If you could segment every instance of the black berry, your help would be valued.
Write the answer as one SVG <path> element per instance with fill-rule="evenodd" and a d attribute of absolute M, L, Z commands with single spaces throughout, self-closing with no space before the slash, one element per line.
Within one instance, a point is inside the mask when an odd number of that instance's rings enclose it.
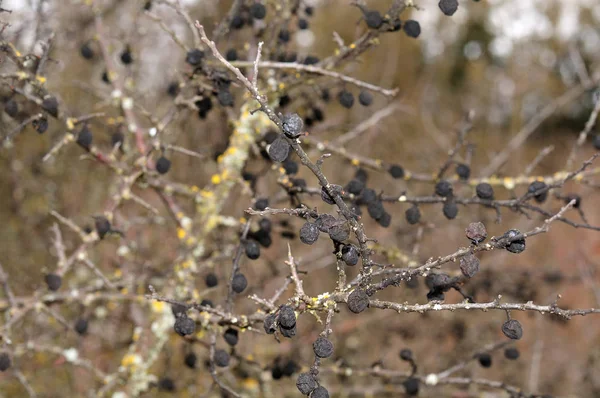
<path fill-rule="evenodd" d="M 391 165 L 388 171 L 391 176 L 396 179 L 400 179 L 404 177 L 405 175 L 404 169 L 401 166 L 397 165 L 393 164 L 395 165 Z"/>
<path fill-rule="evenodd" d="M 133 57 L 131 51 L 129 47 L 126 47 L 120 56 L 121 62 L 126 65 L 128 65 L 132 63 L 133 61 Z"/>
<path fill-rule="evenodd" d="M 237 60 L 238 58 L 237 50 L 233 48 L 232 48 L 227 51 L 225 56 L 226 60 L 232 62 Z"/>
<path fill-rule="evenodd" d="M 368 212 L 371 217 L 372 218 L 377 221 L 381 219 L 384 215 L 386 212 L 382 202 L 379 199 L 368 204 L 367 208 Z"/>
<path fill-rule="evenodd" d="M 296 335 L 297 330 L 295 324 L 293 327 L 289 328 L 284 328 L 284 327 L 280 325 L 279 330 L 282 335 L 283 336 L 287 338 L 291 338 Z"/>
<path fill-rule="evenodd" d="M 483 353 L 478 355 L 478 360 L 481 366 L 487 368 L 491 367 L 492 363 L 492 358 L 490 354 L 486 353 Z"/>
<path fill-rule="evenodd" d="M 512 253 L 518 254 L 524 251 L 526 247 L 526 243 L 524 238 L 515 240 L 513 240 L 515 237 L 521 235 L 520 231 L 515 229 L 511 229 L 504 234 L 501 238 L 511 240 L 508 244 L 507 242 L 506 250 Z"/>
<path fill-rule="evenodd" d="M 221 349 L 217 349 L 214 353 L 214 362 L 216 366 L 221 367 L 226 367 L 229 365 L 230 357 L 228 353 L 225 350 Z"/>
<path fill-rule="evenodd" d="M 243 27 L 245 22 L 243 17 L 239 15 L 236 15 L 232 18 L 230 26 L 234 29 L 237 30 L 241 29 Z"/>
<path fill-rule="evenodd" d="M 209 273 L 205 278 L 205 282 L 207 286 L 207 287 L 211 288 L 217 286 L 218 284 L 218 280 L 217 276 L 213 273 Z"/>
<path fill-rule="evenodd" d="M 416 224 L 419 222 L 421 215 L 420 211 L 418 206 L 414 205 L 412 206 L 406 210 L 405 215 L 407 222 L 412 225 Z"/>
<path fill-rule="evenodd" d="M 52 96 L 46 96 L 43 100 L 42 105 L 42 109 L 43 109 L 47 112 L 54 117 L 58 117 L 58 102 L 56 98 Z"/>
<path fill-rule="evenodd" d="M 470 176 L 471 171 L 469 166 L 461 163 L 456 166 L 456 173 L 459 177 L 460 179 L 464 180 L 468 180 Z"/>
<path fill-rule="evenodd" d="M 2 353 L 0 353 L 0 371 L 4 372 L 5 371 L 10 368 L 11 364 L 11 360 L 8 354 L 4 352 Z"/>
<path fill-rule="evenodd" d="M 169 170 L 171 166 L 171 161 L 162 155 L 157 161 L 156 164 L 156 171 L 160 174 L 166 174 Z"/>
<path fill-rule="evenodd" d="M 100 239 L 103 239 L 105 235 L 111 231 L 111 225 L 109 221 L 106 217 L 100 216 L 96 217 L 95 218 L 95 227 L 97 232 Z"/>
<path fill-rule="evenodd" d="M 353 266 L 357 264 L 359 259 L 359 252 L 356 246 L 355 246 L 351 244 L 347 244 L 349 245 L 344 245 L 342 248 L 342 260 L 349 266 Z"/>
<path fill-rule="evenodd" d="M 290 34 L 289 30 L 285 29 L 281 29 L 278 35 L 279 42 L 285 43 L 289 42 L 290 38 Z"/>
<path fill-rule="evenodd" d="M 247 285 L 247 280 L 244 274 L 240 273 L 238 273 L 233 277 L 232 282 L 232 288 L 235 293 L 241 293 L 246 289 Z"/>
<path fill-rule="evenodd" d="M 246 255 L 249 259 L 254 260 L 258 259 L 260 256 L 260 247 L 258 243 L 256 241 L 252 240 L 248 240 L 245 245 L 245 251 Z"/>
<path fill-rule="evenodd" d="M 40 134 L 42 134 L 46 132 L 49 126 L 48 120 L 46 117 L 42 117 L 39 119 L 35 119 L 32 123 L 32 125 L 36 131 Z"/>
<path fill-rule="evenodd" d="M 359 103 L 363 106 L 368 106 L 372 104 L 373 98 L 372 94 L 369 92 L 365 90 L 362 90 L 359 94 Z"/>
<path fill-rule="evenodd" d="M 407 395 L 411 396 L 415 396 L 418 395 L 419 391 L 419 380 L 416 378 L 410 377 L 403 382 Z"/>
<path fill-rule="evenodd" d="M 58 274 L 52 273 L 50 273 L 45 276 L 45 281 L 47 285 L 49 290 L 53 291 L 57 291 L 61 286 L 62 282 L 62 278 Z"/>
<path fill-rule="evenodd" d="M 295 326 L 296 322 L 296 316 L 294 310 L 291 306 L 287 305 L 283 305 L 280 309 L 278 319 L 278 323 L 285 328 L 291 328 Z"/>
<path fill-rule="evenodd" d="M 534 199 L 539 203 L 543 203 L 547 198 L 548 194 L 547 185 L 542 181 L 536 181 L 532 183 L 531 183 L 528 188 L 528 193 L 531 194 L 535 194 Z M 543 191 L 541 192 L 536 194 L 536 192 L 540 192 L 538 191 Z"/>
<path fill-rule="evenodd" d="M 367 11 L 364 16 L 365 20 L 366 23 L 368 27 L 374 29 L 378 29 L 383 23 L 383 18 L 379 12 L 375 10 L 370 10 L 372 11 Z"/>
<path fill-rule="evenodd" d="M 234 102 L 234 100 L 233 96 L 229 90 L 227 89 L 220 89 L 217 94 L 217 98 L 219 102 L 220 105 L 226 107 L 233 106 Z"/>
<path fill-rule="evenodd" d="M 261 20 L 265 18 L 267 12 L 266 8 L 263 4 L 259 3 L 254 3 L 250 8 L 250 15 L 255 19 Z"/>
<path fill-rule="evenodd" d="M 82 45 L 80 49 L 80 53 L 82 57 L 88 60 L 90 60 L 94 58 L 95 54 L 89 42 L 87 42 Z"/>
<path fill-rule="evenodd" d="M 306 373 L 302 373 L 297 377 L 296 385 L 299 391 L 304 395 L 308 395 L 317 388 L 317 382 L 312 374 Z"/>
<path fill-rule="evenodd" d="M 445 180 L 441 180 L 436 184 L 435 189 L 435 193 L 440 196 L 445 197 L 451 196 L 453 192 L 453 188 L 451 183 Z"/>
<path fill-rule="evenodd" d="M 348 239 L 350 235 L 349 227 L 347 222 L 339 220 L 327 231 L 331 239 L 337 242 L 342 242 Z"/>
<path fill-rule="evenodd" d="M 314 389 L 310 395 L 310 398 L 329 398 L 329 394 L 327 389 L 325 387 L 321 386 L 320 386 L 315 389 Z"/>
<path fill-rule="evenodd" d="M 270 314 L 265 317 L 263 324 L 264 329 L 267 334 L 274 334 L 276 330 L 276 315 L 274 314 Z"/>
<path fill-rule="evenodd" d="M 598 134 L 593 137 L 593 145 L 595 149 L 600 150 L 600 134 Z"/>
<path fill-rule="evenodd" d="M 444 14 L 448 16 L 452 16 L 457 10 L 458 8 L 458 1 L 456 0 L 440 0 L 438 4 L 438 5 L 440 9 Z"/>
<path fill-rule="evenodd" d="M 565 204 L 567 204 L 574 200 L 575 200 L 575 202 L 573 206 L 575 208 L 580 208 L 581 201 L 581 197 L 579 195 L 575 194 L 569 194 L 565 196 L 564 199 Z"/>
<path fill-rule="evenodd" d="M 409 37 L 416 38 L 420 35 L 421 31 L 421 29 L 420 25 L 417 21 L 411 20 L 409 20 L 404 23 L 403 27 L 404 31 Z"/>
<path fill-rule="evenodd" d="M 113 148 L 118 145 L 122 147 L 124 141 L 124 137 L 125 138 L 123 133 L 119 131 L 115 132 L 111 135 L 111 145 Z"/>
<path fill-rule="evenodd" d="M 237 330 L 232 328 L 228 328 L 225 332 L 223 336 L 225 340 L 230 346 L 234 346 L 237 345 L 238 341 L 238 332 Z"/>
<path fill-rule="evenodd" d="M 298 27 L 300 30 L 304 30 L 308 28 L 309 25 L 307 20 L 302 18 L 298 20 Z"/>
<path fill-rule="evenodd" d="M 518 340 L 522 338 L 523 332 L 521 324 L 516 320 L 512 319 L 505 322 L 502 326 L 502 331 L 506 337 L 514 340 Z"/>
<path fill-rule="evenodd" d="M 326 338 L 320 336 L 313 344 L 313 350 L 316 356 L 320 358 L 326 358 L 330 357 L 333 353 L 334 348 L 332 342 Z"/>
<path fill-rule="evenodd" d="M 335 205 L 335 201 L 333 197 L 329 194 L 325 187 L 322 187 L 321 192 L 321 197 L 323 201 L 331 205 Z M 329 189 L 334 195 L 338 195 L 342 194 L 343 190 L 343 188 L 339 185 L 334 184 L 330 184 Z"/>
<path fill-rule="evenodd" d="M 338 100 L 340 104 L 344 107 L 348 109 L 352 108 L 352 107 L 354 103 L 354 97 L 352 93 L 346 90 L 342 90 L 338 95 Z"/>
<path fill-rule="evenodd" d="M 306 244 L 311 245 L 317 241 L 319 236 L 319 227 L 315 224 L 310 222 L 306 222 L 300 229 L 300 240 Z"/>
<path fill-rule="evenodd" d="M 405 361 L 412 361 L 413 359 L 413 354 L 411 350 L 405 348 L 400 351 L 400 358 Z"/>
<path fill-rule="evenodd" d="M 288 114 L 283 116 L 282 121 L 282 130 L 286 136 L 293 139 L 298 137 L 303 133 L 304 124 L 302 118 L 298 114 L 294 113 L 292 114 Z"/>
<path fill-rule="evenodd" d="M 91 132 L 88 128 L 87 126 L 84 126 L 78 134 L 77 137 L 76 143 L 84 149 L 89 151 L 91 145 L 93 141 L 93 136 Z"/>
<path fill-rule="evenodd" d="M 172 392 L 176 390 L 174 381 L 170 378 L 166 377 L 159 379 L 158 386 L 158 388 L 163 391 Z"/>
<path fill-rule="evenodd" d="M 272 161 L 277 162 L 283 162 L 287 158 L 289 154 L 290 146 L 286 140 L 282 137 L 277 137 L 268 147 L 267 151 Z"/>
<path fill-rule="evenodd" d="M 347 304 L 350 311 L 357 314 L 363 312 L 369 305 L 369 298 L 365 291 L 357 288 L 353 292 L 349 294 Z"/>
<path fill-rule="evenodd" d="M 203 51 L 199 49 L 193 49 L 187 52 L 185 61 L 192 66 L 196 66 L 200 65 L 205 55 Z"/>
<path fill-rule="evenodd" d="M 368 188 L 364 188 L 361 194 L 357 199 L 357 204 L 362 205 L 367 205 L 373 202 L 378 201 L 377 193 L 372 189 Z"/>
<path fill-rule="evenodd" d="M 191 352 L 185 355 L 184 362 L 186 366 L 192 369 L 194 369 L 196 366 L 197 361 L 197 357 L 195 353 Z"/>
<path fill-rule="evenodd" d="M 81 318 L 79 318 L 76 322 L 74 328 L 76 332 L 80 335 L 84 335 L 87 333 L 88 327 L 88 323 L 87 319 Z"/>
<path fill-rule="evenodd" d="M 493 200 L 494 198 L 494 193 L 493 188 L 490 184 L 486 183 L 479 183 L 476 187 L 476 194 L 480 199 L 489 200 Z"/>
<path fill-rule="evenodd" d="M 183 314 L 178 315 L 174 325 L 174 330 L 181 336 L 191 335 L 195 332 L 196 326 L 193 320 L 183 313 Z"/>
<path fill-rule="evenodd" d="M 361 193 L 365 186 L 363 182 L 357 179 L 353 179 L 346 185 L 345 189 L 347 192 L 355 195 L 359 195 Z"/>
<path fill-rule="evenodd" d="M 458 213 L 458 208 L 456 203 L 453 199 L 449 199 L 445 201 L 443 208 L 443 213 L 446 218 L 450 220 L 455 219 Z"/>
<path fill-rule="evenodd" d="M 354 178 L 359 180 L 366 184 L 366 183 L 368 179 L 368 174 L 366 170 L 362 168 L 360 168 L 356 170 L 356 172 Z"/>
<path fill-rule="evenodd" d="M 259 211 L 263 211 L 268 207 L 269 203 L 269 202 L 268 198 L 257 198 L 254 204 L 254 208 Z"/>

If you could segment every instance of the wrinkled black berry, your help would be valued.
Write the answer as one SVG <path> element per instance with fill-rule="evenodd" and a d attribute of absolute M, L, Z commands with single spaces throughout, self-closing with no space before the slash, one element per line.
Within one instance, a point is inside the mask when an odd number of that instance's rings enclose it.
<path fill-rule="evenodd" d="M 203 51 L 199 49 L 193 49 L 187 52 L 185 61 L 192 66 L 196 66 L 200 65 L 205 55 Z"/>
<path fill-rule="evenodd" d="M 372 104 L 373 98 L 372 94 L 369 92 L 365 90 L 362 90 L 359 94 L 359 103 L 363 106 L 368 106 Z"/>
<path fill-rule="evenodd" d="M 516 319 L 512 319 L 505 322 L 502 326 L 502 331 L 506 337 L 514 340 L 518 340 L 522 338 L 523 332 L 521 324 Z"/>
<path fill-rule="evenodd" d="M 366 170 L 362 168 L 358 168 L 356 171 L 354 178 L 359 180 L 366 184 L 366 183 L 368 179 L 368 174 Z"/>
<path fill-rule="evenodd" d="M 218 280 L 217 276 L 213 273 L 209 273 L 205 278 L 205 282 L 207 286 L 207 287 L 211 288 L 217 286 L 218 284 Z"/>
<path fill-rule="evenodd" d="M 491 367 L 492 363 L 492 358 L 490 354 L 486 353 L 483 353 L 478 355 L 478 360 L 481 366 L 487 368 Z"/>
<path fill-rule="evenodd" d="M 520 354 L 520 353 L 518 350 L 518 349 L 510 347 L 510 348 L 505 349 L 504 354 L 505 358 L 506 358 L 510 360 L 515 360 L 519 358 Z"/>
<path fill-rule="evenodd" d="M 232 328 L 228 328 L 225 332 L 223 336 L 225 340 L 229 345 L 233 346 L 237 345 L 238 341 L 238 332 L 237 330 Z"/>
<path fill-rule="evenodd" d="M 246 278 L 244 274 L 240 273 L 238 273 L 233 277 L 232 282 L 232 288 L 235 293 L 242 293 L 246 288 L 248 283 Z"/>
<path fill-rule="evenodd" d="M 317 241 L 319 236 L 319 227 L 315 224 L 310 222 L 306 222 L 300 229 L 300 240 L 306 244 L 311 245 Z"/>
<path fill-rule="evenodd" d="M 248 240 L 245 245 L 245 251 L 246 255 L 249 259 L 254 260 L 258 259 L 260 256 L 260 247 L 258 243 L 256 241 L 252 240 Z"/>
<path fill-rule="evenodd" d="M 61 287 L 62 283 L 62 278 L 58 274 L 52 273 L 50 273 L 45 276 L 45 281 L 47 285 L 49 290 L 54 291 L 56 291 Z"/>
<path fill-rule="evenodd" d="M 378 200 L 377 200 L 368 204 L 367 209 L 370 216 L 372 218 L 375 220 L 379 220 L 383 217 L 386 212 L 382 202 Z"/>
<path fill-rule="evenodd" d="M 479 259 L 475 256 L 471 254 L 461 258 L 459 263 L 460 269 L 464 276 L 471 278 L 478 272 L 480 267 L 480 263 Z"/>
<path fill-rule="evenodd" d="M 88 323 L 87 319 L 82 318 L 78 318 L 76 322 L 74 328 L 76 332 L 80 335 L 84 335 L 87 333 L 88 327 Z"/>
<path fill-rule="evenodd" d="M 298 21 L 298 27 L 300 30 L 304 30 L 308 28 L 309 25 L 307 20 L 302 18 L 301 17 Z"/>
<path fill-rule="evenodd" d="M 467 238 L 475 245 L 482 243 L 487 237 L 487 231 L 483 223 L 479 222 L 475 222 L 469 224 L 465 231 Z"/>
<path fill-rule="evenodd" d="M 332 342 L 326 338 L 320 336 L 313 344 L 313 350 L 316 356 L 320 358 L 326 358 L 330 357 L 333 353 L 334 348 Z"/>
<path fill-rule="evenodd" d="M 274 314 L 270 314 L 265 317 L 263 325 L 264 329 L 267 334 L 274 334 L 276 330 L 276 315 Z"/>
<path fill-rule="evenodd" d="M 217 349 L 214 353 L 214 362 L 216 366 L 221 367 L 226 367 L 229 365 L 230 357 L 228 353 L 225 350 L 221 349 Z"/>
<path fill-rule="evenodd" d="M 403 27 L 404 31 L 409 37 L 416 38 L 420 35 L 421 31 L 421 29 L 420 25 L 417 21 L 411 20 L 409 20 L 404 23 Z"/>
<path fill-rule="evenodd" d="M 528 188 L 528 192 L 529 194 L 533 194 L 541 190 L 547 189 L 547 185 L 542 181 L 536 181 L 532 183 L 531 183 Z M 534 199 L 539 203 L 543 203 L 547 198 L 548 194 L 548 190 L 546 190 L 542 192 L 534 195 Z"/>
<path fill-rule="evenodd" d="M 304 395 L 308 395 L 317 388 L 317 382 L 312 374 L 306 373 L 302 373 L 297 377 L 296 385 L 299 391 Z"/>
<path fill-rule="evenodd" d="M 420 220 L 421 214 L 418 206 L 414 205 L 412 206 L 406 210 L 405 215 L 407 222 L 412 225 L 417 224 Z"/>
<path fill-rule="evenodd" d="M 290 38 L 290 34 L 289 30 L 285 29 L 281 29 L 278 35 L 279 42 L 285 43 L 289 42 Z"/>
<path fill-rule="evenodd" d="M 440 9 L 445 15 L 450 16 L 451 16 L 457 11 L 458 7 L 458 0 L 440 0 L 438 4 L 438 5 Z"/>
<path fill-rule="evenodd" d="M 349 245 L 344 245 L 342 248 L 342 260 L 349 266 L 353 266 L 357 264 L 359 259 L 359 252 L 356 246 L 355 246 L 351 244 L 347 244 Z"/>
<path fill-rule="evenodd" d="M 436 195 L 444 197 L 447 197 L 453 194 L 453 189 L 452 185 L 449 181 L 443 180 L 442 180 L 437 183 L 435 187 L 435 191 Z"/>
<path fill-rule="evenodd" d="M 338 242 L 342 242 L 348 239 L 350 235 L 350 229 L 348 224 L 346 221 L 338 220 L 334 225 L 329 228 L 328 233 L 331 239 Z"/>
<path fill-rule="evenodd" d="M 340 104 L 344 107 L 348 109 L 352 108 L 352 107 L 354 103 L 354 97 L 352 93 L 346 90 L 342 90 L 338 95 L 338 100 Z"/>
<path fill-rule="evenodd" d="M 277 137 L 268 147 L 267 151 L 272 161 L 277 162 L 282 162 L 289 156 L 290 146 L 286 140 L 282 137 Z"/>
<path fill-rule="evenodd" d="M 245 22 L 243 17 L 239 15 L 235 15 L 232 19 L 230 25 L 233 29 L 237 30 L 241 29 L 244 25 Z"/>
<path fill-rule="evenodd" d="M 469 166 L 461 163 L 456 166 L 456 173 L 459 177 L 460 179 L 464 180 L 468 180 L 470 176 L 471 171 Z"/>
<path fill-rule="evenodd" d="M 513 240 L 507 244 L 506 249 L 507 250 L 512 253 L 518 254 L 524 251 L 526 247 L 526 243 L 524 237 L 523 239 Z M 511 239 L 519 235 L 521 235 L 520 231 L 515 229 L 511 229 L 504 234 L 501 238 Z"/>
<path fill-rule="evenodd" d="M 321 193 L 321 197 L 323 201 L 331 205 L 335 205 L 335 201 L 332 196 L 328 193 L 324 186 L 323 188 L 322 186 Z M 343 188 L 339 185 L 334 184 L 330 184 L 329 188 L 331 192 L 335 195 L 339 195 L 343 193 Z"/>
<path fill-rule="evenodd" d="M 183 314 L 178 315 L 174 325 L 174 330 L 181 336 L 191 335 L 195 332 L 196 326 L 194 320 L 193 320 L 183 313 Z"/>
<path fill-rule="evenodd" d="M 268 198 L 257 198 L 254 204 L 254 209 L 255 209 L 259 211 L 263 211 L 269 206 L 269 202 Z"/>
<path fill-rule="evenodd" d="M 265 18 L 267 12 L 266 8 L 263 4 L 259 3 L 254 3 L 250 8 L 250 15 L 255 19 L 261 20 Z"/>
<path fill-rule="evenodd" d="M 328 233 L 331 228 L 337 223 L 337 219 L 333 216 L 325 213 L 321 215 L 316 219 L 315 223 L 321 232 Z"/>
<path fill-rule="evenodd" d="M 378 201 L 378 197 L 376 192 L 372 189 L 368 188 L 364 188 L 357 200 L 357 204 L 362 205 L 367 205 L 376 201 Z"/>
<path fill-rule="evenodd" d="M 221 106 L 228 107 L 233 106 L 234 102 L 234 100 L 233 96 L 229 90 L 227 89 L 222 89 L 218 91 L 217 96 L 218 101 Z"/>
<path fill-rule="evenodd" d="M 391 214 L 387 212 L 383 212 L 385 213 L 377 220 L 377 222 L 380 226 L 384 228 L 388 228 L 391 224 Z"/>
<path fill-rule="evenodd" d="M 296 316 L 294 310 L 291 306 L 287 305 L 283 305 L 280 309 L 278 317 L 278 323 L 285 328 L 292 328 L 296 323 Z"/>
<path fill-rule="evenodd" d="M 396 179 L 400 179 L 404 177 L 405 175 L 404 169 L 399 165 L 395 165 L 395 163 L 393 166 L 392 164 L 388 170 L 388 171 L 391 176 Z"/>
<path fill-rule="evenodd" d="M 365 291 L 357 288 L 353 292 L 349 294 L 347 304 L 350 311 L 357 314 L 363 312 L 369 305 L 369 298 Z"/>
<path fill-rule="evenodd" d="M 290 328 L 284 328 L 284 327 L 280 325 L 279 330 L 282 335 L 283 336 L 287 338 L 291 338 L 295 336 L 297 332 L 297 330 L 296 325 Z"/>
<path fill-rule="evenodd" d="M 293 139 L 299 137 L 303 132 L 304 124 L 302 118 L 298 114 L 295 113 L 291 114 L 287 114 L 283 116 L 282 121 L 282 130 L 286 136 Z"/>
<path fill-rule="evenodd" d="M 476 187 L 476 194 L 480 199 L 489 200 L 493 200 L 494 198 L 494 193 L 493 188 L 490 184 L 486 183 L 479 183 Z"/>

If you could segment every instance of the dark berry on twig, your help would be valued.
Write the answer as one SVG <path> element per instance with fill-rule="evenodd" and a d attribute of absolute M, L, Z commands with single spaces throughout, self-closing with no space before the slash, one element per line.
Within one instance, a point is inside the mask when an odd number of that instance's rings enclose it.
<path fill-rule="evenodd" d="M 313 344 L 313 350 L 316 356 L 320 358 L 326 358 L 330 357 L 333 353 L 334 348 L 332 342 L 326 338 L 320 336 Z"/>
<path fill-rule="evenodd" d="M 57 291 L 61 286 L 62 282 L 62 278 L 58 274 L 52 273 L 50 273 L 45 276 L 45 281 L 47 285 L 49 290 L 53 291 Z"/>
<path fill-rule="evenodd" d="M 246 289 L 247 285 L 247 280 L 244 274 L 240 273 L 238 273 L 233 277 L 232 282 L 232 288 L 235 293 L 241 293 Z"/>
<path fill-rule="evenodd" d="M 283 305 L 280 309 L 278 319 L 278 323 L 285 328 L 292 328 L 296 323 L 296 316 L 294 310 L 291 306 L 287 305 Z"/>
<path fill-rule="evenodd" d="M 464 180 L 468 180 L 470 176 L 470 168 L 468 165 L 464 164 L 461 163 L 456 166 L 456 174 L 458 175 L 460 179 Z"/>
<path fill-rule="evenodd" d="M 489 200 L 493 200 L 494 198 L 494 193 L 493 188 L 490 184 L 486 183 L 479 183 L 476 187 L 476 194 L 480 199 Z"/>
<path fill-rule="evenodd" d="M 265 317 L 263 324 L 264 329 L 267 334 L 274 334 L 276 330 L 276 315 L 274 314 L 270 314 Z"/>
<path fill-rule="evenodd" d="M 351 244 L 347 244 L 349 245 L 344 245 L 342 248 L 342 260 L 349 266 L 353 266 L 357 264 L 359 259 L 359 252 L 356 246 L 355 246 Z"/>
<path fill-rule="evenodd" d="M 492 358 L 490 354 L 488 353 L 483 353 L 478 355 L 478 360 L 481 366 L 485 368 L 487 368 L 491 367 L 492 363 Z"/>
<path fill-rule="evenodd" d="M 350 311 L 357 314 L 363 312 L 369 305 L 369 298 L 365 291 L 357 288 L 349 294 L 347 304 Z"/>
<path fill-rule="evenodd" d="M 325 187 L 322 187 L 321 192 L 321 197 L 323 201 L 331 205 L 335 205 L 335 201 L 333 197 L 328 192 Z M 344 192 L 342 186 L 334 184 L 330 184 L 329 187 L 330 192 L 335 195 L 340 195 Z"/>
<path fill-rule="evenodd" d="M 8 353 L 3 352 L 1 353 L 0 354 L 0 371 L 3 372 L 10 368 L 11 366 L 11 360 L 8 354 Z"/>
<path fill-rule="evenodd" d="M 195 322 L 184 313 L 177 316 L 174 326 L 174 330 L 181 336 L 192 335 L 195 331 L 196 327 Z"/>
<path fill-rule="evenodd" d="M 344 107 L 348 109 L 352 108 L 352 107 L 354 103 L 354 97 L 352 93 L 346 90 L 342 90 L 338 95 L 338 100 L 340 104 Z"/>
<path fill-rule="evenodd" d="M 106 217 L 102 216 L 93 217 L 95 218 L 95 227 L 97 232 L 100 239 L 103 239 L 105 235 L 111 231 L 111 225 L 109 221 Z"/>
<path fill-rule="evenodd" d="M 218 284 L 218 280 L 217 276 L 213 273 L 209 273 L 205 278 L 205 282 L 207 286 L 207 287 L 211 288 L 217 286 Z"/>
<path fill-rule="evenodd" d="M 479 222 L 475 222 L 469 224 L 465 231 L 466 233 L 466 237 L 475 245 L 482 243 L 487 237 L 487 231 L 483 223 Z"/>
<path fill-rule="evenodd" d="M 445 202 L 443 208 L 443 213 L 446 218 L 450 220 L 455 219 L 458 213 L 458 208 L 456 203 L 454 199 L 452 198 L 448 198 Z"/>
<path fill-rule="evenodd" d="M 367 106 L 371 105 L 373 100 L 373 97 L 371 93 L 365 90 L 362 90 L 359 94 L 359 102 L 361 105 L 366 107 Z"/>
<path fill-rule="evenodd" d="M 451 16 L 457 11 L 458 7 L 458 0 L 440 0 L 438 4 L 438 5 L 440 9 L 445 15 L 450 16 Z"/>
<path fill-rule="evenodd" d="M 403 27 L 404 31 L 409 37 L 416 38 L 420 35 L 421 31 L 421 29 L 420 25 L 417 21 L 411 20 L 409 20 L 404 23 Z"/>
<path fill-rule="evenodd" d="M 237 330 L 232 328 L 228 328 L 225 332 L 223 338 L 224 336 L 225 341 L 231 346 L 233 346 L 237 345 L 238 341 L 238 332 Z"/>
<path fill-rule="evenodd" d="M 84 126 L 78 134 L 77 137 L 76 143 L 83 148 L 88 151 L 89 151 L 93 140 L 93 136 L 91 132 L 88 128 L 87 126 Z"/>
<path fill-rule="evenodd" d="M 518 254 L 524 251 L 526 247 L 526 243 L 524 238 L 514 240 L 515 237 L 521 235 L 520 231 L 515 229 L 511 229 L 504 234 L 500 239 L 505 239 L 510 240 L 505 249 L 512 253 Z"/>
<path fill-rule="evenodd" d="M 421 214 L 418 205 L 414 205 L 412 206 L 406 210 L 405 215 L 407 222 L 412 225 L 417 224 L 420 220 Z"/>
<path fill-rule="evenodd" d="M 392 164 L 388 170 L 388 171 L 391 176 L 396 179 L 400 179 L 404 177 L 405 175 L 404 169 L 399 165 L 394 164 L 393 166 Z"/>
<path fill-rule="evenodd" d="M 407 395 L 411 396 L 415 396 L 418 395 L 420 382 L 417 378 L 410 377 L 403 382 Z"/>
<path fill-rule="evenodd" d="M 453 192 L 453 188 L 451 183 L 450 182 L 445 180 L 442 180 L 437 183 L 435 187 L 435 191 L 436 195 L 440 196 L 445 197 L 451 196 Z"/>
<path fill-rule="evenodd" d="M 528 189 L 528 193 L 530 194 L 534 194 L 534 199 L 539 203 L 543 203 L 547 198 L 548 194 L 547 185 L 542 181 L 535 181 L 529 185 Z M 541 192 L 536 194 L 536 192 L 540 192 L 538 191 L 543 191 Z"/>
<path fill-rule="evenodd" d="M 304 124 L 302 118 L 298 114 L 294 113 L 292 114 L 288 114 L 283 116 L 282 121 L 282 130 L 286 136 L 293 139 L 299 137 L 303 132 Z"/>
<path fill-rule="evenodd" d="M 88 327 L 88 323 L 87 319 L 83 318 L 79 318 L 76 322 L 74 328 L 76 332 L 80 335 L 84 335 L 87 333 Z"/>
<path fill-rule="evenodd" d="M 461 258 L 459 264 L 462 274 L 467 277 L 472 278 L 479 270 L 480 266 L 480 262 L 478 258 L 472 254 L 470 254 Z"/>
<path fill-rule="evenodd" d="M 372 11 L 367 11 L 364 15 L 365 21 L 368 27 L 374 29 L 378 29 L 383 23 L 383 18 L 379 12 L 375 10 L 370 10 Z"/>
<path fill-rule="evenodd" d="M 196 66 L 200 65 L 205 55 L 203 51 L 199 49 L 192 49 L 187 52 L 186 57 L 186 62 L 192 66 Z"/>
<path fill-rule="evenodd" d="M 44 110 L 54 117 L 58 117 L 58 102 L 56 98 L 52 96 L 46 96 L 43 100 L 42 105 L 42 109 Z"/>
<path fill-rule="evenodd" d="M 521 324 L 516 319 L 512 319 L 505 322 L 502 326 L 502 331 L 506 337 L 514 340 L 518 340 L 522 338 L 523 332 Z"/>
<path fill-rule="evenodd" d="M 184 362 L 186 366 L 192 369 L 194 369 L 196 366 L 197 361 L 197 357 L 195 353 L 191 352 L 185 355 Z"/>
<path fill-rule="evenodd" d="M 221 367 L 226 367 L 229 365 L 230 357 L 228 353 L 225 350 L 221 349 L 217 349 L 214 353 L 214 362 L 216 366 Z"/>
<path fill-rule="evenodd" d="M 505 348 L 504 354 L 505 358 L 509 359 L 510 360 L 515 360 L 519 358 L 520 354 L 520 353 L 517 348 L 510 347 L 506 349 Z"/>
<path fill-rule="evenodd" d="M 266 8 L 263 4 L 259 3 L 254 3 L 250 8 L 250 14 L 254 19 L 261 20 L 265 18 L 267 12 Z"/>
<path fill-rule="evenodd" d="M 260 256 L 260 247 L 258 243 L 256 241 L 252 240 L 248 240 L 245 244 L 245 251 L 246 255 L 249 259 L 254 260 L 258 259 Z"/>
<path fill-rule="evenodd" d="M 319 236 L 319 227 L 315 224 L 310 222 L 306 222 L 300 229 L 300 240 L 306 244 L 311 245 L 317 241 Z"/>
<path fill-rule="evenodd" d="M 413 359 L 413 354 L 411 350 L 406 348 L 400 351 L 400 358 L 405 361 L 412 361 Z"/>
<path fill-rule="evenodd" d="M 312 374 L 308 373 L 302 373 L 297 377 L 296 385 L 299 391 L 304 395 L 308 395 L 317 388 L 317 382 Z"/>
<path fill-rule="evenodd" d="M 268 147 L 267 151 L 272 161 L 280 163 L 284 161 L 289 155 L 290 146 L 286 140 L 282 137 L 277 137 Z"/>
<path fill-rule="evenodd" d="M 162 155 L 157 161 L 156 164 L 156 171 L 160 174 L 166 174 L 170 169 L 171 165 L 171 161 Z"/>
<path fill-rule="evenodd" d="M 327 389 L 321 385 L 314 390 L 312 392 L 310 395 L 310 398 L 329 398 L 329 394 Z"/>

